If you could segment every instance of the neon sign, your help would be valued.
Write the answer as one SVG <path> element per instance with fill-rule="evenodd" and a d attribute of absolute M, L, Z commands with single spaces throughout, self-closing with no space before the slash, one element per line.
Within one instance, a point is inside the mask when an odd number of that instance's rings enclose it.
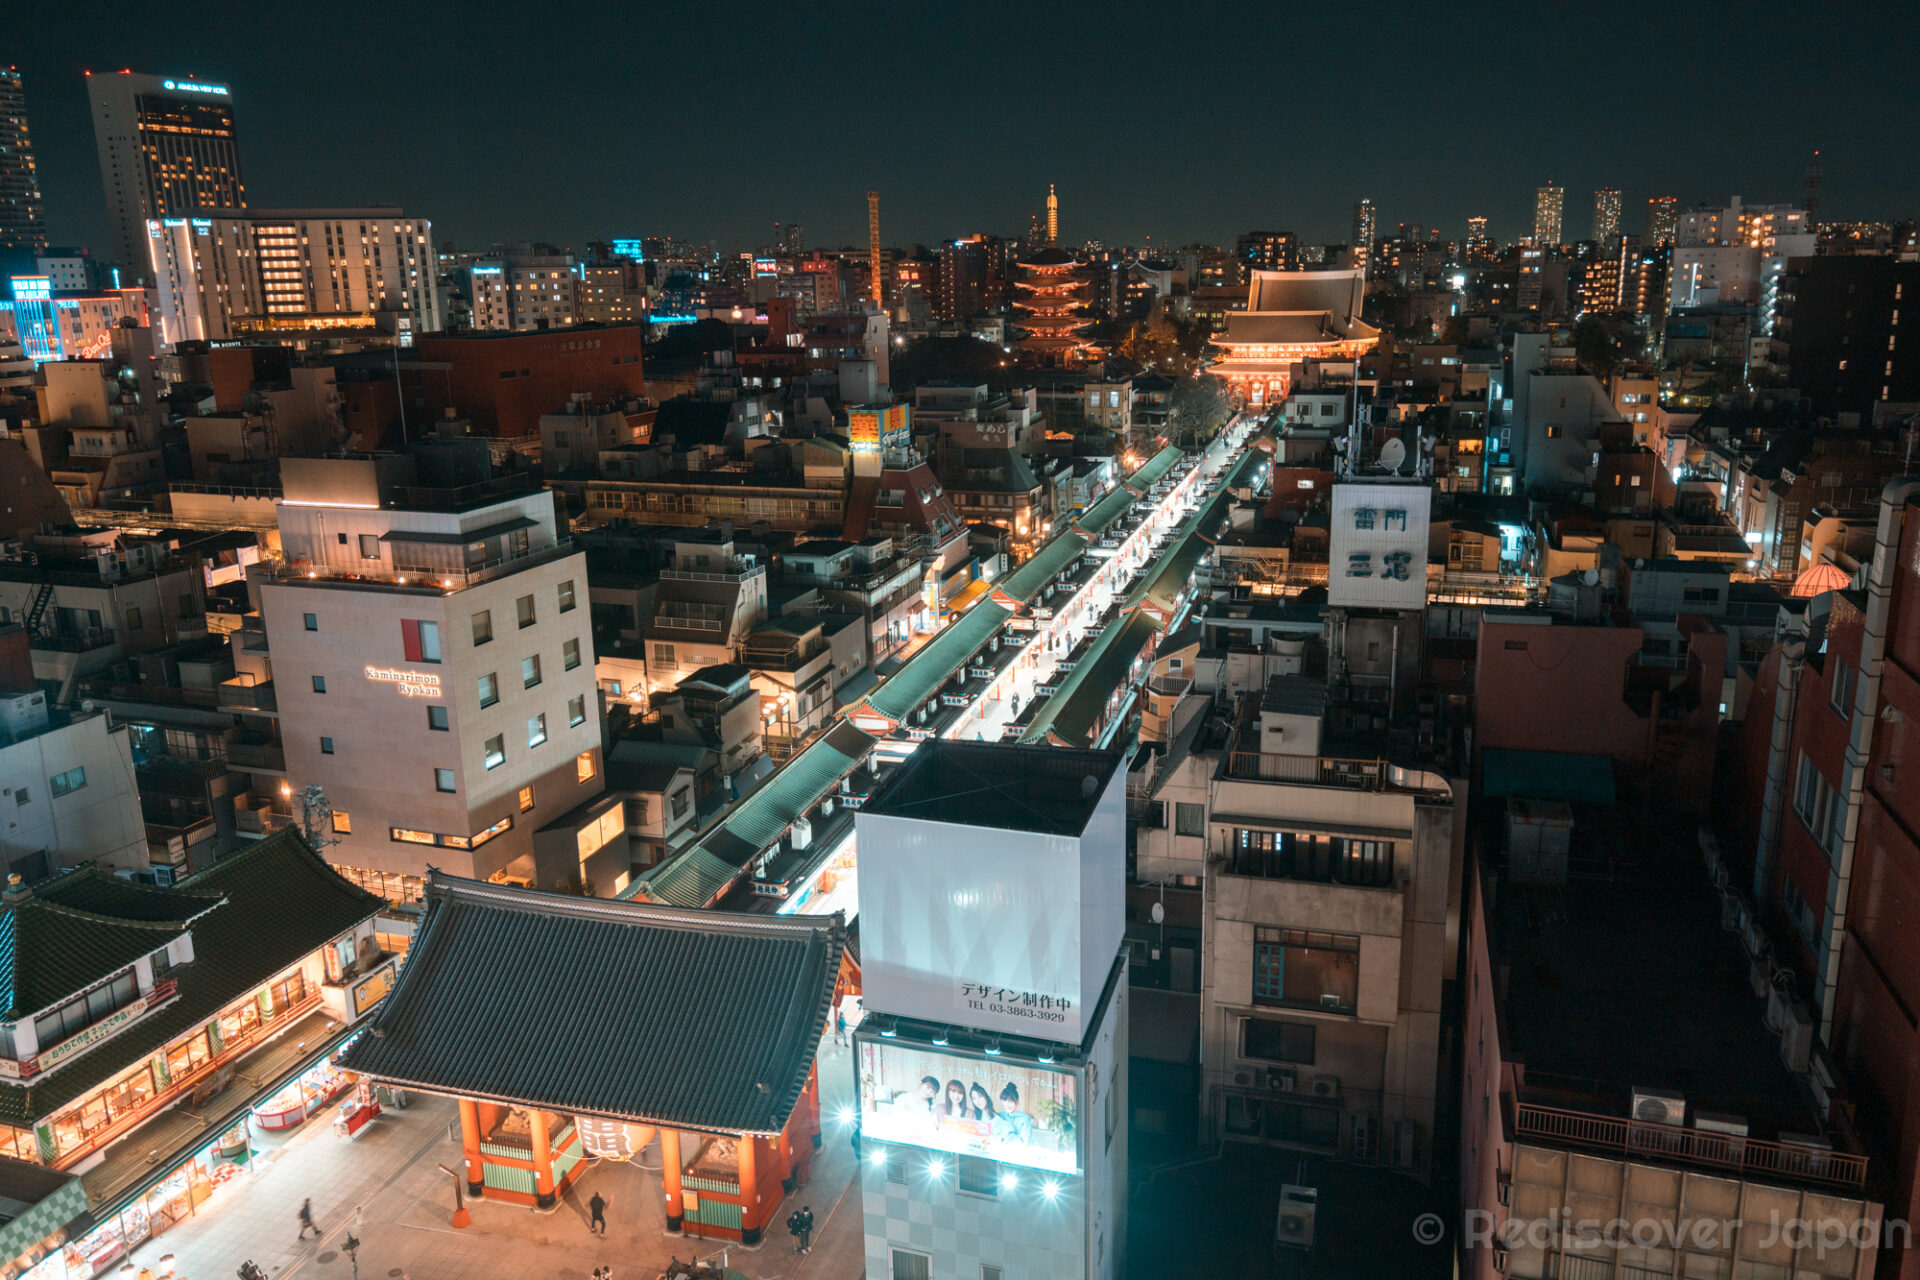
<path fill-rule="evenodd" d="M 439 697 L 441 693 L 440 677 L 436 674 L 411 671 L 402 669 L 367 666 L 364 670 L 366 678 L 371 681 L 395 684 L 404 697 Z"/>
<path fill-rule="evenodd" d="M 169 79 L 162 82 L 166 90 L 222 96 L 229 96 L 229 91 L 226 86 L 206 84 L 188 81 L 178 81 Z"/>

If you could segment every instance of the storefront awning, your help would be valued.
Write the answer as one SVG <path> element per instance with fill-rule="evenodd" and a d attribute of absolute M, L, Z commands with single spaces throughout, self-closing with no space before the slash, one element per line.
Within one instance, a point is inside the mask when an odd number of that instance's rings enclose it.
<path fill-rule="evenodd" d="M 104 1161 L 82 1176 L 96 1220 L 104 1221 L 174 1173 L 191 1158 L 245 1118 L 250 1109 L 329 1056 L 354 1030 L 318 1009 L 293 1022 L 262 1047 L 238 1062 L 228 1087 L 198 1109 L 178 1104 L 121 1137 L 106 1151 Z"/>

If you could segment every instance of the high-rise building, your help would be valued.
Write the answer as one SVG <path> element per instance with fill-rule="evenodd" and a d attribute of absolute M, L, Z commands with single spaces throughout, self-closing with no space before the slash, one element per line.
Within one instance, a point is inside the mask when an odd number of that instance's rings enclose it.
<path fill-rule="evenodd" d="M 1353 265 L 1361 270 L 1362 280 L 1370 278 L 1377 223 L 1375 207 L 1370 199 L 1362 199 L 1354 207 L 1351 232 L 1353 244 Z"/>
<path fill-rule="evenodd" d="M 1773 335 L 1775 352 L 1784 351 L 1791 381 L 1821 414 L 1856 413 L 1869 422 L 1877 404 L 1920 401 L 1920 342 L 1898 343 L 1902 307 L 1912 319 L 1914 299 L 1920 298 L 1920 264 L 1884 255 L 1798 256 L 1790 260 L 1779 290 Z"/>
<path fill-rule="evenodd" d="M 941 245 L 939 264 L 939 284 L 936 311 L 941 319 L 956 322 L 964 321 L 983 309 L 987 270 L 987 250 L 982 237 L 975 236 Z"/>
<path fill-rule="evenodd" d="M 1473 216 L 1467 220 L 1468 232 L 1464 247 L 1464 256 L 1467 262 L 1487 262 L 1493 259 L 1493 247 L 1488 231 L 1488 218 L 1484 216 Z"/>
<path fill-rule="evenodd" d="M 1255 231 L 1240 235 L 1236 241 L 1235 256 L 1249 273 L 1254 270 L 1294 270 L 1299 268 L 1299 245 L 1295 233 L 1284 231 Z"/>
<path fill-rule="evenodd" d="M 1594 191 L 1593 240 L 1603 243 L 1620 232 L 1621 192 L 1615 187 L 1604 187 Z"/>
<path fill-rule="evenodd" d="M 116 256 L 124 271 L 150 280 L 150 265 L 145 247 L 148 222 L 217 209 L 243 209 L 246 205 L 231 96 L 225 85 L 123 72 L 111 75 L 88 75 L 88 86 Z"/>
<path fill-rule="evenodd" d="M 0 68 L 0 252 L 15 251 L 40 252 L 47 244 L 43 205 L 35 164 L 21 75 L 15 67 Z"/>
<path fill-rule="evenodd" d="M 416 334 L 441 328 L 429 221 L 407 217 L 399 208 L 370 208 L 230 212 L 214 217 L 173 217 L 149 220 L 141 242 L 151 254 L 141 270 L 156 280 L 159 303 L 157 320 L 163 346 L 188 340 L 223 341 L 242 333 L 264 334 L 318 329 L 387 328 L 404 345 Z"/>
<path fill-rule="evenodd" d="M 1645 236 L 1647 247 L 1657 249 L 1671 245 L 1675 238 L 1678 216 L 1677 198 L 1672 196 L 1655 196 L 1648 200 Z"/>
<path fill-rule="evenodd" d="M 1562 242 L 1562 218 L 1564 199 L 1564 189 L 1550 182 L 1537 189 L 1535 198 L 1532 239 L 1535 246 L 1544 249 L 1557 248 Z"/>

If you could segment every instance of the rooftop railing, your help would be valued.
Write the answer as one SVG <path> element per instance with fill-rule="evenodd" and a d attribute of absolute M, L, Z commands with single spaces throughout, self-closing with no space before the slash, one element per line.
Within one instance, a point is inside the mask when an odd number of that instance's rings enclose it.
<path fill-rule="evenodd" d="M 1541 1141 L 1728 1169 L 1747 1176 L 1817 1182 L 1856 1189 L 1865 1185 L 1868 1161 L 1866 1156 L 1717 1132 L 1517 1102 L 1513 1106 L 1515 1139 Z"/>

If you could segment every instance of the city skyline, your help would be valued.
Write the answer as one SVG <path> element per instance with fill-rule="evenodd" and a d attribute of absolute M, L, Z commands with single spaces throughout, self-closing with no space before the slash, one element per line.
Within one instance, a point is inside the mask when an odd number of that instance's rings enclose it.
<path fill-rule="evenodd" d="M 1750 146 L 1726 135 L 1711 104 L 1736 85 L 1740 57 L 1663 80 L 1666 97 L 1648 104 L 1622 85 L 1586 108 L 1640 137 L 1630 153 L 1603 139 L 1520 110 L 1545 72 L 1516 63 L 1508 88 L 1517 128 L 1450 146 L 1359 147 L 1420 104 L 1388 91 L 1335 107 L 1294 99 L 1281 106 L 1255 91 L 1257 48 L 1216 57 L 1206 78 L 1221 89 L 1197 131 L 1147 95 L 1114 94 L 1101 65 L 1137 40 L 1128 23 L 1087 30 L 1067 18 L 1017 14 L 1021 28 L 1062 55 L 1044 103 L 984 37 L 994 20 L 983 14 L 977 51 L 963 40 L 937 77 L 874 78 L 874 97 L 844 107 L 864 146 L 826 148 L 805 166 L 760 164 L 792 148 L 788 112 L 769 110 L 763 95 L 725 90 L 726 72 L 705 53 L 750 24 L 761 47 L 785 47 L 831 79 L 865 74 L 869 35 L 859 14 L 796 16 L 772 9 L 735 23 L 697 17 L 650 29 L 644 55 L 622 56 L 621 42 L 577 38 L 605 20 L 566 12 L 506 43 L 492 38 L 510 11 L 483 4 L 453 30 L 410 29 L 423 39 L 355 44 L 356 21 L 328 24 L 296 51 L 245 10 L 210 4 L 181 15 L 126 14 L 96 25 L 83 10 L 36 4 L 11 59 L 22 71 L 52 242 L 110 246 L 83 71 L 206 77 L 232 87 L 253 203 L 265 208 L 350 203 L 402 205 L 434 220 L 438 236 L 467 248 L 526 238 L 583 248 L 588 240 L 665 233 L 731 250 L 769 241 L 774 221 L 806 225 L 811 246 L 863 245 L 866 190 L 880 191 L 883 241 L 901 245 L 978 232 L 1020 236 L 1058 188 L 1062 240 L 1139 245 L 1226 244 L 1251 226 L 1292 230 L 1308 243 L 1344 241 L 1354 200 L 1371 197 L 1385 227 L 1412 221 L 1461 237 L 1469 215 L 1485 213 L 1502 241 L 1525 233 L 1534 189 L 1549 175 L 1571 190 L 1620 187 L 1625 208 L 1671 192 L 1682 202 L 1798 200 L 1813 149 L 1823 150 L 1827 218 L 1899 218 L 1911 212 L 1903 165 L 1920 127 L 1893 117 L 1869 129 L 1840 94 L 1842 67 L 1821 53 L 1818 18 L 1780 6 L 1727 34 L 1734 46 L 1787 39 L 1808 49 L 1809 107 Z M 1521 35 L 1462 31 L 1426 46 L 1438 66 L 1451 50 L 1495 62 Z M 1869 81 L 1882 58 L 1890 75 L 1911 36 L 1895 32 L 1846 64 L 1846 83 Z M 457 82 L 438 84 L 404 59 L 430 35 L 436 62 L 466 69 Z M 1233 7 L 1203 6 L 1187 16 L 1196 32 L 1233 29 Z M 400 91 L 343 94 L 319 66 Z M 1646 10 L 1647 47 L 1658 50 L 1675 15 Z M 1032 131 L 1022 122 L 1037 111 L 1055 117 L 1056 128 Z M 637 88 L 630 101 L 606 92 L 625 75 Z"/>

